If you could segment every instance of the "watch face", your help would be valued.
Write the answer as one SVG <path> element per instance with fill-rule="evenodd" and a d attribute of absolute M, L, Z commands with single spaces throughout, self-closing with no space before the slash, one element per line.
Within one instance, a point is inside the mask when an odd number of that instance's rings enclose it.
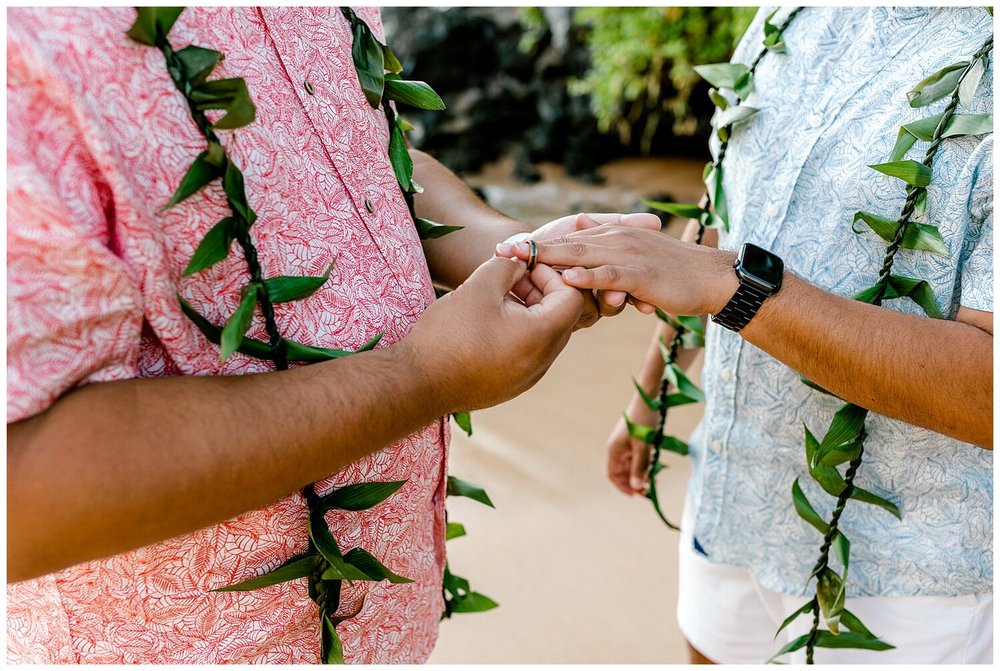
<path fill-rule="evenodd" d="M 753 244 L 747 243 L 742 248 L 739 260 L 739 270 L 741 278 L 750 283 L 758 286 L 761 290 L 771 293 L 780 288 L 783 271 L 783 262 L 778 256 Z"/>

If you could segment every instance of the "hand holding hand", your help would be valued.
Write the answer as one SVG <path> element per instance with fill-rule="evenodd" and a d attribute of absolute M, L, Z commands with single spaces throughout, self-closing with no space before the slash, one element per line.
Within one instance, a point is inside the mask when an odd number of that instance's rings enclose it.
<path fill-rule="evenodd" d="M 605 224 L 613 224 L 656 231 L 660 230 L 661 224 L 658 216 L 648 213 L 619 214 L 615 213 L 581 214 L 570 215 L 554 220 L 538 228 L 532 233 L 531 238 L 536 241 L 561 239 L 575 232 L 592 229 Z M 627 293 L 618 291 L 593 291 L 588 294 L 580 321 L 576 325 L 576 329 L 590 327 L 603 316 L 614 316 L 621 312 L 626 306 Z M 511 291 L 527 304 L 532 305 L 541 295 L 531 282 L 529 276 L 524 276 Z M 513 246 L 502 242 L 496 249 L 499 256 L 514 257 Z M 653 307 L 648 305 L 648 312 L 652 313 Z"/>
<path fill-rule="evenodd" d="M 549 240 L 536 241 L 538 263 L 567 268 L 563 273 L 565 283 L 576 288 L 626 292 L 635 299 L 658 307 L 671 314 L 690 315 L 715 314 L 726 305 L 738 287 L 738 280 L 731 266 L 736 256 L 731 252 L 687 243 L 655 231 L 615 225 L 604 225 Z M 530 250 L 526 243 L 518 243 L 510 250 L 513 257 L 527 259 Z"/>
<path fill-rule="evenodd" d="M 436 389 L 444 412 L 473 410 L 498 404 L 527 390 L 539 380 L 565 345 L 582 312 L 584 301 L 580 291 L 566 285 L 554 270 L 544 265 L 536 266 L 529 280 L 540 293 L 539 299 L 527 307 L 509 294 L 513 286 L 526 277 L 526 265 L 521 261 L 495 257 L 480 266 L 465 283 L 433 304 L 424 314 L 403 342 L 412 348 L 416 364 L 423 366 L 428 376 L 438 382 Z"/>

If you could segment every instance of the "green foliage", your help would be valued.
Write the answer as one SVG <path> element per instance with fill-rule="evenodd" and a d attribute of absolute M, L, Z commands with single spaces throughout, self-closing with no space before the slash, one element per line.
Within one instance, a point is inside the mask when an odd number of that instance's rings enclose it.
<path fill-rule="evenodd" d="M 592 64 L 584 77 L 570 82 L 570 92 L 579 95 L 589 95 L 591 106 L 603 131 L 615 131 L 623 143 L 630 144 L 636 136 L 641 150 L 648 153 L 655 133 L 663 122 L 672 122 L 672 132 L 677 135 L 693 135 L 699 127 L 690 100 L 700 79 L 693 64 L 726 61 L 754 15 L 754 8 L 708 7 L 587 7 L 575 9 L 574 23 L 587 27 L 586 43 Z"/>

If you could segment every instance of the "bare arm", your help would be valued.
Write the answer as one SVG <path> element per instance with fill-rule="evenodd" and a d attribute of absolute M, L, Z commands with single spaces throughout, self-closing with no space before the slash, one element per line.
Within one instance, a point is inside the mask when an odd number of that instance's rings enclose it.
<path fill-rule="evenodd" d="M 8 581 L 18 581 L 201 528 L 274 501 L 414 431 L 449 412 L 490 406 L 525 390 L 538 380 L 566 341 L 583 305 L 579 292 L 564 285 L 553 270 L 540 265 L 531 280 L 543 288 L 544 298 L 529 309 L 506 295 L 523 273 L 524 265 L 497 258 L 482 266 L 464 286 L 430 307 L 407 338 L 395 346 L 283 372 L 231 377 L 187 377 L 96 383 L 64 396 L 44 413 L 8 426 Z"/>
<path fill-rule="evenodd" d="M 449 288 L 460 285 L 478 265 L 493 255 L 497 243 L 519 232 L 532 231 L 530 226 L 501 214 L 485 203 L 448 169 L 435 159 L 420 150 L 410 149 L 414 165 L 413 179 L 424 187 L 424 192 L 413 197 L 417 216 L 447 225 L 463 226 L 463 229 L 435 239 L 424 240 L 423 247 L 431 274 L 435 281 Z"/>
<path fill-rule="evenodd" d="M 828 294 L 786 271 L 781 291 L 770 299 L 741 334 L 746 340 L 842 398 L 884 415 L 990 449 L 992 442 L 992 347 L 991 314 L 960 308 L 955 321 L 917 317 Z M 538 243 L 540 262 L 577 267 L 564 272 L 565 281 L 574 287 L 622 290 L 675 314 L 714 314 L 723 308 L 739 285 L 732 267 L 734 253 L 693 245 L 647 231 L 610 226 L 576 233 L 565 240 Z"/>

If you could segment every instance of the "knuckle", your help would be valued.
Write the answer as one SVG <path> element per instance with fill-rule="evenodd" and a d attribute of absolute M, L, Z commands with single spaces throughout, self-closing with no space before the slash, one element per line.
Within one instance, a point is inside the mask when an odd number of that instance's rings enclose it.
<path fill-rule="evenodd" d="M 576 257 L 581 257 L 585 255 L 586 250 L 586 246 L 582 243 L 574 241 L 569 243 L 567 250 L 570 255 Z"/>

